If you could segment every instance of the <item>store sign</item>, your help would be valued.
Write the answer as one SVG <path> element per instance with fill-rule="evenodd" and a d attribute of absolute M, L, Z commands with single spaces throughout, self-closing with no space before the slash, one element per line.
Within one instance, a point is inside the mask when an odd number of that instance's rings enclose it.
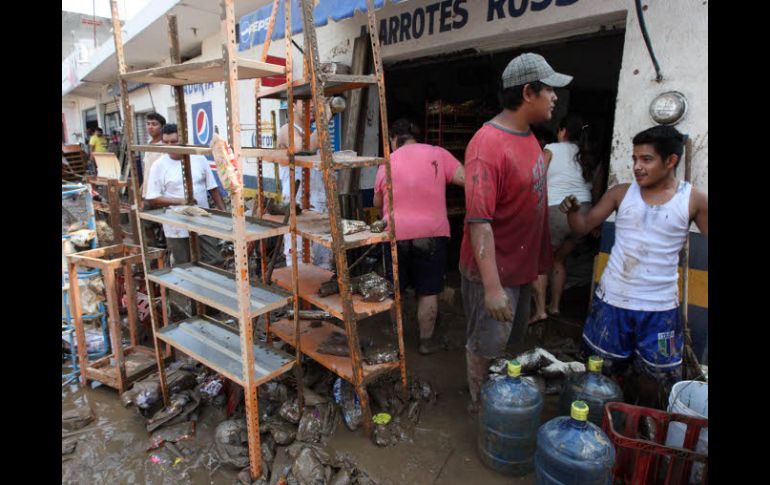
<path fill-rule="evenodd" d="M 468 9 L 468 0 L 444 0 L 415 8 L 412 12 L 407 11 L 400 14 L 381 19 L 378 31 L 381 44 L 390 45 L 440 33 L 461 30 L 467 25 L 471 14 Z M 486 8 L 477 8 L 472 11 L 474 15 L 486 14 L 486 22 L 491 22 L 520 17 L 529 11 L 537 12 L 542 11 L 550 7 L 558 7 L 572 5 L 579 0 L 486 0 Z"/>
<path fill-rule="evenodd" d="M 202 83 L 187 85 L 183 85 L 184 94 L 187 95 L 198 94 L 205 95 L 206 91 L 214 88 L 214 82 L 209 82 L 207 83 Z"/>
<path fill-rule="evenodd" d="M 467 26 L 472 16 L 484 16 L 487 23 L 521 17 L 528 12 L 540 12 L 550 8 L 569 6 L 575 4 L 577 0 L 444 0 L 428 3 L 400 14 L 380 19 L 378 30 L 381 44 L 390 45 L 441 33 L 460 30 Z M 239 51 L 247 50 L 264 42 L 273 5 L 268 5 L 244 16 L 239 20 L 240 38 Z M 329 19 L 337 21 L 353 17 L 356 11 L 366 12 L 366 0 L 318 0 L 314 10 L 315 26 L 319 27 L 327 24 Z M 298 0 L 292 0 L 292 34 L 302 32 L 302 19 L 300 13 Z M 282 0 L 276 18 L 272 40 L 284 38 L 284 17 Z M 381 9 L 385 4 L 385 0 L 374 0 L 375 9 Z M 391 5 L 403 3 L 407 0 L 390 0 Z"/>
<path fill-rule="evenodd" d="M 332 117 L 328 125 L 331 147 L 333 152 L 339 151 L 341 148 L 341 129 L 338 128 L 341 127 L 341 113 L 335 113 Z M 316 127 L 315 120 L 311 124 L 311 133 L 316 131 Z"/>

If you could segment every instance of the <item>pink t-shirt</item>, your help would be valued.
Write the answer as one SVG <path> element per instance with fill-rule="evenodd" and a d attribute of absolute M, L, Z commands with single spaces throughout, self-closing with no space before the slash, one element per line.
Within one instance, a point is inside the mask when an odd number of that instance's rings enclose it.
<path fill-rule="evenodd" d="M 391 174 L 393 183 L 394 215 L 396 222 L 396 240 L 408 240 L 429 237 L 450 237 L 450 228 L 447 216 L 445 195 L 446 185 L 450 183 L 460 163 L 452 154 L 443 148 L 426 144 L 412 143 L 400 147 L 391 154 Z M 386 187 L 385 166 L 379 166 L 375 183 L 375 193 L 383 193 L 383 204 L 384 220 L 388 220 L 389 201 Z"/>

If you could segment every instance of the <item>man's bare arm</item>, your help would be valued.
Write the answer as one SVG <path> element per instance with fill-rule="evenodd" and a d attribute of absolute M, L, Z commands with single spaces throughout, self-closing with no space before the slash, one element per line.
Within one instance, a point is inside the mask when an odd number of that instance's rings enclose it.
<path fill-rule="evenodd" d="M 218 188 L 208 190 L 211 196 L 217 209 L 222 210 L 220 211 L 225 211 L 225 204 L 221 195 Z"/>
<path fill-rule="evenodd" d="M 481 276 L 484 293 L 485 306 L 492 317 L 499 321 L 513 321 L 512 303 L 502 287 L 500 280 L 496 262 L 496 255 L 493 231 L 489 222 L 472 222 L 468 224 L 474 256 Z"/>
<path fill-rule="evenodd" d="M 630 184 L 619 184 L 607 191 L 599 201 L 588 213 L 584 215 L 578 212 L 580 205 L 573 194 L 565 198 L 560 205 L 560 210 L 568 214 L 568 222 L 571 230 L 577 237 L 581 237 L 600 225 L 618 208 L 626 193 Z"/>
<path fill-rule="evenodd" d="M 461 164 L 456 170 L 451 181 L 452 184 L 464 187 L 465 179 L 465 173 L 464 168 Z"/>
<path fill-rule="evenodd" d="M 692 188 L 693 194 L 692 199 L 694 212 L 691 216 L 700 231 L 704 236 L 708 237 L 708 195 L 694 188 Z"/>
<path fill-rule="evenodd" d="M 158 198 L 146 200 L 154 208 L 158 208 L 170 206 L 181 205 L 185 205 L 187 201 L 183 198 L 163 197 L 158 197 Z"/>

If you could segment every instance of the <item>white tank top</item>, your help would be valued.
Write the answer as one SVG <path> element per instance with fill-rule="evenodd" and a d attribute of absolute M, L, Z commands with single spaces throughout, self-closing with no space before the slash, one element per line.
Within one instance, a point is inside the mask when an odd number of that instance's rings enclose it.
<path fill-rule="evenodd" d="M 674 309 L 679 305 L 678 274 L 679 253 L 683 246 L 690 225 L 689 208 L 691 183 L 681 181 L 674 196 L 665 204 L 653 206 L 647 205 L 641 197 L 639 185 L 634 181 L 629 187 L 625 196 L 618 209 L 615 224 L 615 240 L 608 262 L 596 291 L 596 295 L 607 303 L 620 308 L 643 311 L 662 311 Z"/>
<path fill-rule="evenodd" d="M 547 202 L 549 206 L 558 205 L 569 195 L 575 195 L 580 203 L 592 201 L 591 191 L 592 183 L 583 179 L 581 168 L 575 158 L 578 151 L 578 146 L 570 142 L 547 144 L 544 148 L 551 152 L 552 156 L 547 173 Z"/>

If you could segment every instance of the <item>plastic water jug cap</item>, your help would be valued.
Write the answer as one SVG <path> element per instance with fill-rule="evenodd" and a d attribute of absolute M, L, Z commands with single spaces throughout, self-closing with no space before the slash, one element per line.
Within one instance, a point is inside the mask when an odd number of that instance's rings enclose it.
<path fill-rule="evenodd" d="M 374 415 L 372 419 L 375 424 L 380 425 L 384 425 L 388 424 L 391 420 L 391 415 L 387 413 L 379 413 L 375 415 Z"/>
<path fill-rule="evenodd" d="M 519 377 L 521 373 L 521 365 L 518 360 L 512 360 L 507 363 L 507 372 L 508 376 L 513 377 Z"/>
<path fill-rule="evenodd" d="M 600 356 L 589 356 L 588 363 L 588 372 L 601 372 L 603 364 L 603 360 Z"/>
<path fill-rule="evenodd" d="M 581 421 L 587 421 L 588 416 L 589 412 L 589 408 L 587 404 L 583 401 L 573 401 L 571 408 L 571 417 L 576 420 Z"/>

